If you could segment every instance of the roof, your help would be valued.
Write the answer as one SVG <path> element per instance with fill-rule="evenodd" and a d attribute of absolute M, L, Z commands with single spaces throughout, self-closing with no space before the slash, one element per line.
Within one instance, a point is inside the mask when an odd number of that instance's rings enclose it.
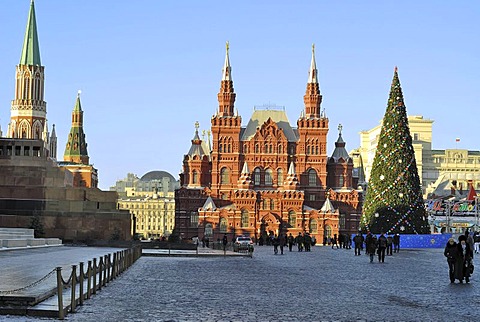
<path fill-rule="evenodd" d="M 340 133 L 338 138 L 336 142 L 335 143 L 335 149 L 332 155 L 332 157 L 336 163 L 340 158 L 341 158 L 346 161 L 348 161 L 350 158 L 348 153 L 346 149 L 345 148 L 345 143 Z"/>
<path fill-rule="evenodd" d="M 34 1 L 31 1 L 30 9 L 28 17 L 27 24 L 24 41 L 19 65 L 41 65 L 39 45 L 37 31 L 35 14 Z"/>
<path fill-rule="evenodd" d="M 170 178 L 172 182 L 173 182 L 177 180 L 169 173 L 165 171 L 150 171 L 142 176 L 140 179 L 140 181 L 144 181 L 145 182 L 147 181 L 160 180 L 165 177 L 166 177 Z"/>
<path fill-rule="evenodd" d="M 271 110 L 268 109 L 264 110 L 255 110 L 250 119 L 247 126 L 243 132 L 241 140 L 246 141 L 250 140 L 255 134 L 258 128 L 260 128 L 269 118 L 276 123 L 279 128 L 282 129 L 284 134 L 289 142 L 294 142 L 299 141 L 297 137 L 289 122 L 288 118 L 284 110 Z"/>

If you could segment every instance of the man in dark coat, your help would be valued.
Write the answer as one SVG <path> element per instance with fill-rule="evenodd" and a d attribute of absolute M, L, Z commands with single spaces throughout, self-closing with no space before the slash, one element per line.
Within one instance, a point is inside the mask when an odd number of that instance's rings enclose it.
<path fill-rule="evenodd" d="M 353 240 L 355 245 L 354 244 L 355 250 L 355 256 L 360 255 L 361 255 L 362 239 L 363 239 L 360 233 L 358 233 L 354 238 Z"/>
<path fill-rule="evenodd" d="M 291 232 L 290 235 L 288 237 L 288 244 L 289 250 L 291 253 L 295 240 L 295 239 L 292 234 Z"/>
<path fill-rule="evenodd" d="M 451 283 L 454 283 L 455 279 L 455 264 L 457 256 L 457 245 L 454 240 L 453 238 L 450 238 L 447 243 L 444 250 L 444 255 L 447 259 L 447 261 L 449 268 L 449 276 Z"/>
<path fill-rule="evenodd" d="M 386 252 L 387 256 L 388 256 L 392 255 L 393 245 L 393 237 L 391 235 L 387 235 L 387 245 Z"/>
<path fill-rule="evenodd" d="M 366 250 L 367 252 L 370 256 L 370 263 L 373 263 L 373 261 L 376 249 L 377 249 L 377 239 L 375 235 L 370 234 L 370 237 L 366 239 Z"/>
<path fill-rule="evenodd" d="M 465 235 L 460 235 L 458 239 L 457 250 L 457 254 L 455 264 L 455 278 L 459 280 L 460 283 L 463 283 L 463 279 L 465 279 L 466 283 L 469 283 L 470 277 L 470 267 L 473 255 L 473 252 L 466 240 L 467 239 Z"/>
<path fill-rule="evenodd" d="M 385 234 L 381 234 L 378 239 L 378 261 L 383 263 L 385 258 L 385 253 L 387 245 L 387 238 L 383 235 Z"/>
<path fill-rule="evenodd" d="M 393 238 L 394 253 L 400 252 L 399 251 L 400 245 L 400 235 L 397 233 L 396 233 Z"/>

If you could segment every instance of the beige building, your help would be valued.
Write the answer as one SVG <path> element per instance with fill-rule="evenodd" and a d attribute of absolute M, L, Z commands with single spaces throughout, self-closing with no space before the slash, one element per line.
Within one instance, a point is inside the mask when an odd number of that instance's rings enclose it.
<path fill-rule="evenodd" d="M 423 118 L 423 116 L 414 115 L 408 117 L 410 131 L 412 138 L 412 142 L 415 153 L 416 162 L 425 198 L 441 183 L 436 181 L 450 180 L 460 190 L 467 191 L 468 183 L 470 179 L 476 189 L 480 189 L 480 152 L 458 149 L 436 150 L 432 150 L 432 128 L 433 120 Z M 359 177 L 359 184 L 363 185 L 368 181 L 375 156 L 376 148 L 381 129 L 382 121 L 379 125 L 369 130 L 361 131 L 360 136 L 361 146 L 350 153 L 354 160 L 354 165 Z"/>
<path fill-rule="evenodd" d="M 169 236 L 172 232 L 175 222 L 175 205 L 174 190 L 178 187 L 178 183 L 170 173 L 163 171 L 152 171 L 139 178 L 133 174 L 129 173 L 125 179 L 117 181 L 115 186 L 109 189 L 117 192 L 119 196 L 118 203 L 118 208 L 130 211 L 132 222 L 132 235 L 139 237 L 155 239 Z"/>

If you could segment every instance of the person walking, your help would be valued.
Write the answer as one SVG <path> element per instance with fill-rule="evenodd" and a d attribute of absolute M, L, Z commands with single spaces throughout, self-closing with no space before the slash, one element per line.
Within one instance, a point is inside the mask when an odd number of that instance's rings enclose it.
<path fill-rule="evenodd" d="M 471 261 L 473 256 L 473 252 L 468 244 L 466 239 L 467 239 L 465 235 L 460 235 L 458 239 L 457 250 L 457 254 L 456 258 L 454 271 L 456 280 L 457 278 L 461 284 L 465 278 L 466 283 L 469 283 L 470 277 L 470 269 Z"/>
<path fill-rule="evenodd" d="M 296 242 L 297 246 L 299 252 L 302 252 L 303 250 L 303 241 L 304 243 L 303 237 L 301 233 L 300 232 L 296 238 Z"/>
<path fill-rule="evenodd" d="M 362 239 L 362 237 L 360 233 L 358 233 L 354 238 L 353 240 L 354 244 L 355 252 L 355 256 L 360 255 L 361 255 Z"/>
<path fill-rule="evenodd" d="M 280 252 L 282 256 L 284 252 L 284 247 L 286 244 L 286 240 L 287 236 L 282 234 L 280 234 L 278 238 L 279 240 Z"/>
<path fill-rule="evenodd" d="M 279 237 L 278 237 L 274 235 L 271 238 L 271 243 L 273 244 L 274 248 L 274 254 L 277 255 L 278 253 L 278 247 L 280 244 Z"/>
<path fill-rule="evenodd" d="M 368 232 L 365 239 L 365 254 L 368 255 L 369 255 L 369 253 L 368 246 L 372 237 L 373 236 L 371 232 Z"/>
<path fill-rule="evenodd" d="M 337 250 L 339 247 L 337 240 L 337 234 L 334 234 L 334 237 L 332 239 L 332 249 L 333 249 L 335 245 Z"/>
<path fill-rule="evenodd" d="M 450 282 L 454 284 L 455 278 L 455 264 L 457 256 L 457 245 L 454 239 L 450 238 L 447 243 L 444 250 L 444 255 L 447 259 L 447 263 L 449 268 L 449 274 Z"/>
<path fill-rule="evenodd" d="M 480 235 L 478 231 L 477 230 L 474 234 L 473 238 L 474 240 L 474 247 L 475 253 L 479 253 L 480 251 Z"/>
<path fill-rule="evenodd" d="M 367 239 L 366 245 L 366 249 L 370 257 L 370 263 L 373 263 L 373 261 L 377 247 L 377 239 L 375 235 L 371 234 L 370 238 Z"/>
<path fill-rule="evenodd" d="M 387 245 L 387 239 L 384 235 L 383 233 L 379 236 L 378 241 L 378 261 L 384 263 L 385 257 L 385 253 Z"/>
<path fill-rule="evenodd" d="M 303 237 L 304 239 L 304 247 L 306 252 L 310 252 L 311 248 L 311 237 L 309 233 L 307 232 L 305 232 Z"/>
<path fill-rule="evenodd" d="M 390 235 L 388 235 L 387 238 L 387 245 L 386 252 L 387 256 L 391 256 L 392 255 L 393 245 L 393 237 Z"/>
<path fill-rule="evenodd" d="M 226 234 L 224 234 L 222 244 L 223 242 L 223 250 L 226 251 L 226 249 L 228 242 L 228 238 Z"/>
<path fill-rule="evenodd" d="M 400 246 L 400 235 L 397 233 L 396 233 L 393 238 L 394 252 L 395 253 L 399 252 Z"/>
<path fill-rule="evenodd" d="M 291 232 L 290 235 L 288 237 L 288 244 L 289 250 L 291 253 L 295 240 L 295 239 L 292 234 Z"/>

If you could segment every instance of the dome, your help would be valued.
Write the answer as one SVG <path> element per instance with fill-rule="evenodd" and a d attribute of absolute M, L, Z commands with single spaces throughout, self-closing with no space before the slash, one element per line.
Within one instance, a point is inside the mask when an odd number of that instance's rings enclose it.
<path fill-rule="evenodd" d="M 169 177 L 173 183 L 174 182 L 177 181 L 171 174 L 165 171 L 150 171 L 142 176 L 140 179 L 140 181 L 142 181 L 146 182 L 156 180 L 160 180 L 165 177 Z"/>

